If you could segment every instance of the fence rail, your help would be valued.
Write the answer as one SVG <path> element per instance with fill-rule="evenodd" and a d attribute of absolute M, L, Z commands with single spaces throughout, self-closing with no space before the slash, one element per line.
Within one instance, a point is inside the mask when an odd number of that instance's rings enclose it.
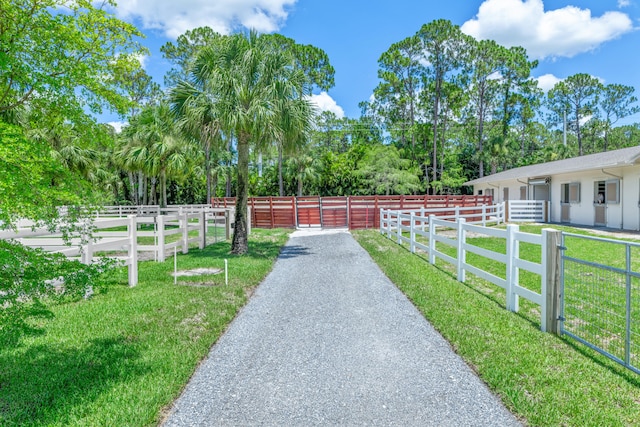
<path fill-rule="evenodd" d="M 547 273 L 552 266 L 550 260 L 558 256 L 558 246 L 548 243 L 551 235 L 559 234 L 559 231 L 544 229 L 542 235 L 521 232 L 518 225 L 510 224 L 504 229 L 486 227 L 490 223 L 498 224 L 503 221 L 504 205 L 497 205 L 483 208 L 483 215 L 479 217 L 476 212 L 464 213 L 462 208 L 447 217 L 437 217 L 432 213 L 421 211 L 403 211 L 380 210 L 380 232 L 400 244 L 408 244 L 413 254 L 418 250 L 425 252 L 431 264 L 435 264 L 438 258 L 455 267 L 458 281 L 465 282 L 467 272 L 479 277 L 506 290 L 506 309 L 516 312 L 519 310 L 519 297 L 525 298 L 540 307 L 540 323 L 542 331 L 557 331 L 557 304 L 551 303 L 556 296 L 557 283 L 550 283 L 555 275 Z M 504 265 L 504 277 L 500 277 L 467 262 L 467 253 L 472 253 L 495 261 Z M 473 234 L 493 237 L 505 240 L 505 253 L 497 252 L 471 244 L 467 240 L 468 235 Z M 541 262 L 537 263 L 520 258 L 519 249 L 521 241 L 540 247 Z M 539 276 L 540 293 L 534 291 L 521 285 L 519 277 L 520 270 L 527 271 Z M 445 251 L 442 247 L 451 247 L 454 251 Z"/>
<path fill-rule="evenodd" d="M 548 210 L 549 209 L 547 201 L 532 200 L 510 200 L 506 202 L 506 222 L 538 222 L 542 223 L 547 222 L 549 217 Z"/>
<path fill-rule="evenodd" d="M 45 227 L 39 227 L 34 223 L 22 222 L 17 230 L 0 230 L 0 239 L 13 239 L 28 247 L 40 248 L 49 252 L 61 253 L 70 258 L 75 258 L 86 264 L 93 262 L 96 254 L 118 259 L 128 268 L 128 279 L 130 287 L 138 283 L 137 265 L 140 252 L 151 252 L 155 261 L 164 262 L 169 251 L 178 249 L 183 253 L 188 253 L 189 245 L 196 244 L 201 250 L 208 244 L 207 240 L 208 228 L 213 224 L 215 236 L 214 241 L 217 242 L 217 230 L 220 221 L 224 221 L 225 239 L 229 239 L 231 228 L 229 210 L 209 208 L 207 209 L 181 209 L 176 213 L 168 215 L 129 215 L 123 218 L 119 217 L 121 210 L 113 217 L 99 217 L 78 226 L 85 231 L 78 235 L 65 239 L 61 233 L 53 232 Z M 154 244 L 138 244 L 138 238 L 151 237 Z M 174 235 L 179 236 L 176 240 L 167 238 Z M 197 232 L 195 236 L 190 236 L 189 232 Z M 151 230 L 139 229 L 145 226 Z"/>

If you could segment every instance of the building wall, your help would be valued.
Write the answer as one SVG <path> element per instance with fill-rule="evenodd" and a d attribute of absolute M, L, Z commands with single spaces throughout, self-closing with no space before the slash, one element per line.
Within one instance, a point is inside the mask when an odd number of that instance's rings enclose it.
<path fill-rule="evenodd" d="M 606 227 L 631 230 L 640 230 L 640 165 L 618 168 L 608 168 L 604 171 L 600 170 L 577 173 L 559 174 L 552 176 L 549 188 L 550 194 L 550 222 L 561 222 L 562 204 L 561 205 L 562 184 L 580 183 L 580 202 L 570 203 L 570 223 L 575 225 L 594 226 L 595 222 L 595 201 L 594 184 L 599 181 L 617 180 L 613 175 L 620 177 L 619 184 L 619 203 L 605 203 Z M 478 190 L 483 190 L 483 195 L 487 189 L 493 189 L 494 199 L 498 203 L 504 201 L 504 187 L 509 188 L 509 200 L 520 200 L 520 189 L 524 184 L 517 180 L 493 181 L 491 185 L 483 184 L 474 186 L 474 193 L 478 195 Z M 527 193 L 527 199 L 534 199 L 533 186 L 528 186 Z"/>

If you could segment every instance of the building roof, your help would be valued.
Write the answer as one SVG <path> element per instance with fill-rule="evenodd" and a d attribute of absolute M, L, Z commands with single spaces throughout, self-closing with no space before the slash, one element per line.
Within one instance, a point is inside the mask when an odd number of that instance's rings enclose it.
<path fill-rule="evenodd" d="M 582 156 L 550 162 L 525 166 L 505 171 L 466 182 L 464 185 L 476 185 L 491 182 L 515 179 L 538 178 L 560 174 L 616 167 L 627 166 L 635 164 L 640 160 L 640 146 L 635 146 L 627 148 Z"/>

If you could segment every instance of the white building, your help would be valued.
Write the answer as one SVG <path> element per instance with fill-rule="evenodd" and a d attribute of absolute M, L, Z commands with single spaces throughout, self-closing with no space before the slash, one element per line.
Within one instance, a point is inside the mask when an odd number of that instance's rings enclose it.
<path fill-rule="evenodd" d="M 474 194 L 493 195 L 495 203 L 510 200 L 545 200 L 549 202 L 549 222 L 566 223 L 589 226 L 604 226 L 614 228 L 632 230 L 640 230 L 640 146 L 517 168 L 473 180 L 464 184 L 474 186 Z"/>

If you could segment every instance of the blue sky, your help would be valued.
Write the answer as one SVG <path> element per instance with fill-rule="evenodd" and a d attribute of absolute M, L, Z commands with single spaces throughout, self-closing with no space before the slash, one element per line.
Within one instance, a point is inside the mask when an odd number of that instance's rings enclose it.
<path fill-rule="evenodd" d="M 336 71 L 334 87 L 326 94 L 317 94 L 316 101 L 321 108 L 355 118 L 360 116 L 359 102 L 368 100 L 377 83 L 377 60 L 392 44 L 414 34 L 424 24 L 443 17 L 462 27 L 463 31 L 477 38 L 491 38 L 504 45 L 523 45 L 532 59 L 540 59 L 540 64 L 532 73 L 544 90 L 559 80 L 580 72 L 588 73 L 607 83 L 618 83 L 633 86 L 640 98 L 640 31 L 640 0 L 412 0 L 350 0 L 120 0 L 116 13 L 123 19 L 137 25 L 148 37 L 142 42 L 150 49 L 150 56 L 143 61 L 148 72 L 161 84 L 168 65 L 159 50 L 162 45 L 188 29 L 206 25 L 223 34 L 251 27 L 263 32 L 277 32 L 292 38 L 299 43 L 315 45 L 325 51 Z M 625 119 L 625 123 L 640 122 L 640 115 Z"/>

